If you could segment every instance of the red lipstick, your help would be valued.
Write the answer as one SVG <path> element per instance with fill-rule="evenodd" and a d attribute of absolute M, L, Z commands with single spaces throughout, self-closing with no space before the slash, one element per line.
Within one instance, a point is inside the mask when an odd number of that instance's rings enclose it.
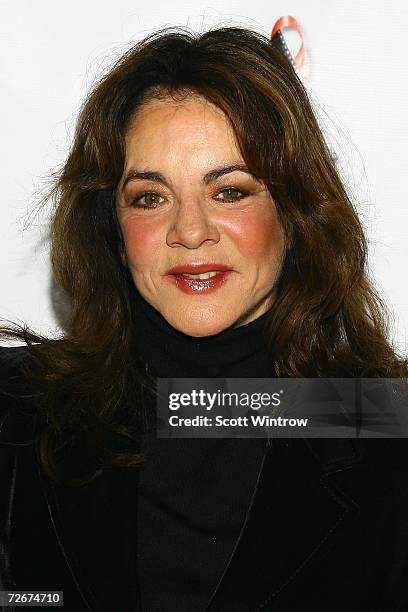
<path fill-rule="evenodd" d="M 202 263 L 194 262 L 185 262 L 187 263 L 177 265 L 167 271 L 165 275 L 172 274 L 183 274 L 181 273 L 198 274 L 213 271 L 228 271 L 233 269 L 221 263 L 211 262 Z"/>
<path fill-rule="evenodd" d="M 224 285 L 233 271 L 231 268 L 223 264 L 213 262 L 205 263 L 199 263 L 189 262 L 191 263 L 180 264 L 172 268 L 166 272 L 165 277 L 179 289 L 185 293 L 190 294 L 205 294 L 210 293 L 218 289 Z M 210 272 L 214 273 L 210 277 L 202 279 L 198 278 L 193 278 L 187 275 L 198 275 Z"/>

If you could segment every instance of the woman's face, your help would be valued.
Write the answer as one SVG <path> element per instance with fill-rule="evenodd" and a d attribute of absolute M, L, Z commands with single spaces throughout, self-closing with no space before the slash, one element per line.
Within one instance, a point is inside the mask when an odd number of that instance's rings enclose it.
<path fill-rule="evenodd" d="M 273 287 L 280 271 L 284 247 L 284 236 L 273 200 L 265 185 L 247 171 L 229 122 L 221 110 L 199 96 L 177 102 L 172 99 L 148 101 L 139 109 L 127 133 L 125 169 L 118 189 L 117 204 L 118 216 L 124 239 L 128 266 L 138 291 L 174 328 L 191 336 L 201 337 L 215 334 L 231 326 L 236 327 L 252 321 L 268 310 L 273 302 Z M 210 278 L 191 278 L 186 274 L 204 273 L 195 267 L 200 264 L 209 272 L 218 272 Z"/>

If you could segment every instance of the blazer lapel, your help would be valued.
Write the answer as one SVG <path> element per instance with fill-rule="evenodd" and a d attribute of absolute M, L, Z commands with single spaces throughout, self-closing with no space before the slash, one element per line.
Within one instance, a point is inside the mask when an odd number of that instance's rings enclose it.
<path fill-rule="evenodd" d="M 354 516 L 356 509 L 353 502 L 331 484 L 331 474 L 346 469 L 360 460 L 357 443 L 349 439 L 312 440 L 272 440 L 273 447 L 265 454 L 246 519 L 232 555 L 207 607 L 208 612 L 218 612 L 237 611 L 236 602 L 240 602 L 242 609 L 263 610 L 265 604 L 269 602 L 299 574 L 322 548 L 328 546 L 336 536 L 338 527 Z"/>
<path fill-rule="evenodd" d="M 115 470 L 96 479 L 91 483 L 78 487 L 59 486 L 40 474 L 51 518 L 61 549 L 80 593 L 88 610 L 95 612 L 118 610 L 122 612 L 134 612 L 140 608 L 137 582 L 135 529 L 136 513 L 137 476 L 134 470 Z"/>

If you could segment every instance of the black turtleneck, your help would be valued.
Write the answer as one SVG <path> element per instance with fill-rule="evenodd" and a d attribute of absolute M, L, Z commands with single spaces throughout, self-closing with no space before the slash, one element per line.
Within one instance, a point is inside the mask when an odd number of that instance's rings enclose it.
<path fill-rule="evenodd" d="M 142 354 L 159 377 L 268 377 L 272 376 L 270 361 L 266 349 L 264 328 L 270 312 L 265 313 L 250 323 L 234 328 L 229 328 L 213 336 L 195 337 L 189 336 L 173 328 L 159 312 L 137 293 L 137 333 Z"/>
<path fill-rule="evenodd" d="M 145 464 L 140 470 L 138 516 L 138 559 L 140 588 L 143 610 L 147 612 L 197 612 L 204 611 L 231 555 L 243 524 L 259 473 L 265 449 L 265 440 L 257 438 L 249 439 L 161 439 L 152 439 Z M 156 377 L 273 377 L 265 342 L 264 328 L 268 313 L 245 325 L 227 329 L 210 337 L 191 337 L 173 328 L 160 313 L 138 294 L 136 304 L 137 334 L 140 352 Z"/>

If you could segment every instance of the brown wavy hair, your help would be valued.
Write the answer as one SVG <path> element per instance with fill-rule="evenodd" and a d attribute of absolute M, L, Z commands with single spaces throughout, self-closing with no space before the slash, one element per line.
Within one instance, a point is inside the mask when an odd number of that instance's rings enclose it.
<path fill-rule="evenodd" d="M 133 303 L 135 287 L 123 257 L 124 246 L 115 210 L 116 190 L 124 169 L 126 131 L 136 111 L 148 99 L 192 93 L 201 95 L 221 109 L 231 121 L 243 157 L 250 171 L 265 182 L 276 204 L 286 239 L 286 254 L 276 288 L 276 299 L 270 314 L 268 339 L 273 368 L 277 377 L 406 377 L 408 361 L 398 354 L 388 339 L 389 327 L 387 309 L 370 282 L 366 268 L 367 244 L 358 215 L 343 185 L 317 121 L 306 90 L 282 51 L 260 33 L 237 27 L 221 27 L 198 35 L 184 28 L 165 28 L 153 33 L 127 51 L 97 83 L 81 107 L 72 148 L 48 195 L 55 203 L 51 226 L 51 259 L 55 281 L 68 297 L 69 307 L 63 338 L 50 339 L 18 327 L 3 328 L 3 334 L 25 340 L 32 357 L 23 369 L 30 378 L 39 409 L 38 451 L 43 467 L 50 477 L 60 479 L 57 467 L 64 451 L 77 449 L 79 478 L 89 479 L 108 468 L 141 464 L 140 446 L 145 419 L 144 408 L 146 395 L 154 391 L 154 379 L 139 357 L 133 323 L 137 313 Z"/>

